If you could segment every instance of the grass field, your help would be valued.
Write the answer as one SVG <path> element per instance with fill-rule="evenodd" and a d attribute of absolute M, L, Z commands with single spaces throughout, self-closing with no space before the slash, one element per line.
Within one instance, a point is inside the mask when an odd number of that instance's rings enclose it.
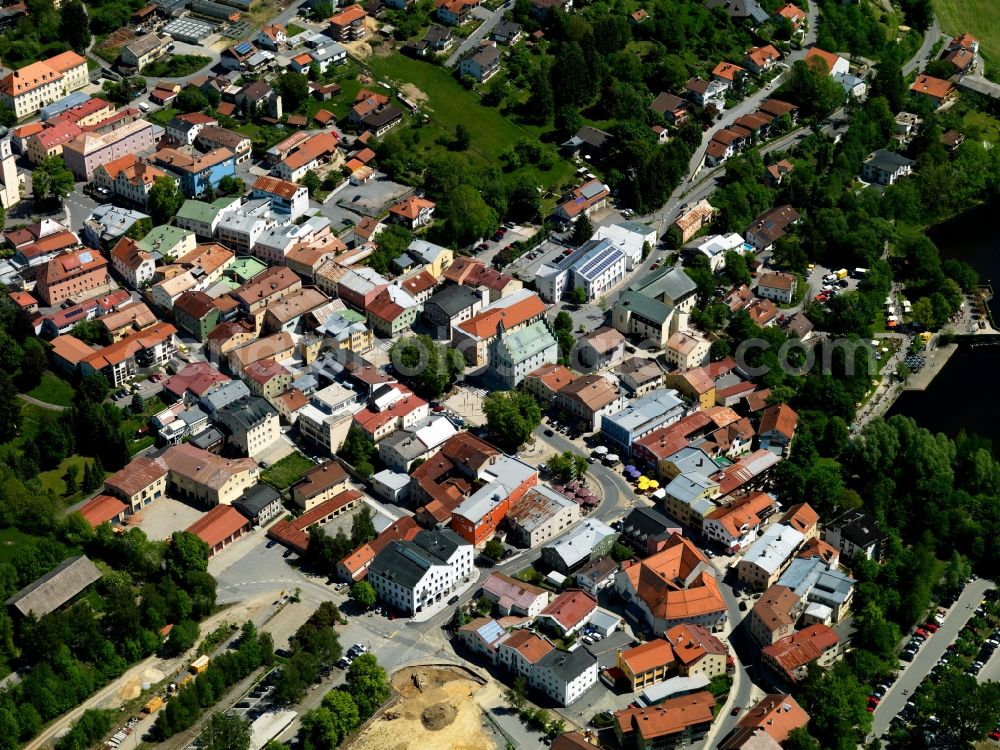
<path fill-rule="evenodd" d="M 943 31 L 952 36 L 967 32 L 980 39 L 980 51 L 989 63 L 1000 64 L 1000 4 L 995 0 L 934 0 L 933 5 Z"/>
<path fill-rule="evenodd" d="M 289 23 L 286 28 L 286 33 L 289 38 L 293 37 L 307 30 L 303 27 L 293 23 Z"/>
<path fill-rule="evenodd" d="M 261 479 L 279 491 L 286 489 L 301 478 L 305 471 L 313 467 L 313 462 L 298 452 L 294 452 L 279 461 L 261 474 Z"/>
<path fill-rule="evenodd" d="M 431 126 L 440 131 L 440 137 L 453 138 L 456 125 L 473 123 L 469 152 L 482 158 L 486 163 L 495 164 L 500 154 L 521 140 L 538 140 L 534 134 L 493 109 L 482 105 L 477 94 L 461 86 L 444 67 L 410 58 L 396 52 L 386 57 L 372 56 L 365 61 L 377 80 L 389 81 L 397 86 L 408 83 L 414 86 L 428 98 L 423 106 L 431 117 Z M 559 159 L 551 170 L 545 171 L 526 167 L 510 174 L 517 175 L 531 174 L 536 184 L 547 186 L 563 184 L 572 174 L 573 168 L 569 162 Z M 425 138 L 421 141 L 426 143 L 437 139 Z"/>
<path fill-rule="evenodd" d="M 73 455 L 63 460 L 56 469 L 39 473 L 38 477 L 43 489 L 50 490 L 60 497 L 66 496 L 66 487 L 63 477 L 71 465 L 77 466 L 79 470 L 77 478 L 78 485 L 82 480 L 85 464 L 93 460 L 79 455 Z M 67 498 L 68 503 L 76 501 L 80 496 L 79 492 Z"/>
<path fill-rule="evenodd" d="M 1000 138 L 1000 121 L 990 115 L 974 110 L 970 110 L 962 117 L 962 131 L 970 138 L 976 140 L 985 140 L 995 144 Z"/>
<path fill-rule="evenodd" d="M 27 395 L 44 402 L 62 406 L 68 406 L 72 405 L 75 393 L 71 385 L 65 381 L 47 372 L 38 386 L 27 393 Z"/>

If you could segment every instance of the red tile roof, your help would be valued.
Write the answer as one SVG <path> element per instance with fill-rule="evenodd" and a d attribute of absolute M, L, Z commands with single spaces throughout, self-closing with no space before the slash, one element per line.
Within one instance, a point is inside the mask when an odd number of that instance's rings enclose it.
<path fill-rule="evenodd" d="M 581 590 L 570 590 L 559 595 L 541 611 L 540 615 L 549 617 L 558 623 L 564 630 L 569 631 L 581 623 L 583 619 L 597 608 L 597 601 L 589 594 Z"/>
<path fill-rule="evenodd" d="M 103 523 L 111 521 L 117 518 L 128 509 L 127 505 L 116 498 L 109 495 L 102 494 L 95 497 L 80 508 L 79 512 L 90 525 L 95 528 Z"/>
<path fill-rule="evenodd" d="M 363 497 L 362 493 L 356 490 L 345 490 L 332 498 L 321 503 L 291 521 L 281 519 L 271 526 L 266 535 L 301 552 L 306 550 L 309 545 L 309 538 L 308 529 L 334 512 L 339 508 L 354 502 Z"/>
<path fill-rule="evenodd" d="M 223 504 L 214 507 L 198 519 L 195 523 L 188 527 L 186 531 L 197 536 L 209 545 L 210 550 L 241 530 L 248 528 L 249 522 L 246 517 L 232 506 Z"/>

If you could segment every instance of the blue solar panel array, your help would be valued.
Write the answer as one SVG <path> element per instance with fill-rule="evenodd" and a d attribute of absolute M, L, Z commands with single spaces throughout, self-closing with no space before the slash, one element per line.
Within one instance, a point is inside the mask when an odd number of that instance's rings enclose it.
<path fill-rule="evenodd" d="M 236 44 L 234 49 L 236 53 L 240 55 L 244 55 L 248 54 L 254 50 L 253 44 L 247 41 Z"/>

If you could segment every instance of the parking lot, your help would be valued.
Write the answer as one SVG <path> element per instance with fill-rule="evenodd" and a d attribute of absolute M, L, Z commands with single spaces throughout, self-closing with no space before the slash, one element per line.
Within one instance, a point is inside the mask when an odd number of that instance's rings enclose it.
<path fill-rule="evenodd" d="M 139 526 L 150 540 L 164 540 L 169 538 L 173 532 L 185 530 L 203 515 L 205 511 L 180 500 L 168 496 L 164 496 L 153 501 L 138 512 L 129 517 L 128 526 Z"/>

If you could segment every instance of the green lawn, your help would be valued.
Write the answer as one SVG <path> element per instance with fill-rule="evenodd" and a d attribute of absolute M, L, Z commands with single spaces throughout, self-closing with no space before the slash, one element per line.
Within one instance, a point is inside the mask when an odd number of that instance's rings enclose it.
<path fill-rule="evenodd" d="M 73 455 L 63 460 L 58 468 L 39 473 L 38 477 L 43 489 L 52 491 L 62 498 L 66 493 L 66 487 L 63 477 L 70 465 L 78 466 L 79 470 L 77 479 L 78 483 L 82 481 L 83 473 L 85 464 L 93 460 L 79 455 Z M 66 499 L 70 502 L 74 502 L 79 499 L 79 492 Z"/>
<path fill-rule="evenodd" d="M 491 108 L 482 105 L 478 94 L 463 87 L 443 67 L 404 56 L 397 52 L 387 57 L 371 57 L 366 62 L 377 80 L 389 81 L 397 86 L 406 83 L 412 84 L 428 98 L 421 106 L 431 119 L 431 126 L 440 131 L 440 137 L 453 137 L 457 124 L 471 126 L 472 134 L 469 152 L 480 157 L 490 165 L 496 164 L 500 154 L 521 140 L 537 140 L 535 134 Z M 572 163 L 559 158 L 551 170 L 543 171 L 527 166 L 510 174 L 515 175 L 529 174 L 536 184 L 547 186 L 563 184 L 574 172 Z M 423 137 L 421 141 L 430 145 L 438 139 Z"/>
<path fill-rule="evenodd" d="M 175 116 L 181 112 L 177 109 L 168 107 L 150 113 L 146 115 L 146 119 L 159 125 L 165 127 L 170 120 Z"/>
<path fill-rule="evenodd" d="M 971 109 L 964 114 L 962 121 L 962 131 L 971 139 L 980 141 L 984 140 L 994 143 L 1000 140 L 1000 120 L 988 114 Z"/>
<path fill-rule="evenodd" d="M 953 36 L 967 32 L 978 38 L 981 44 L 981 52 L 987 59 L 987 63 L 1000 63 L 1000 4 L 994 0 L 934 0 L 933 5 L 943 31 Z"/>
<path fill-rule="evenodd" d="M 141 71 L 141 75 L 148 77 L 159 77 L 176 78 L 192 75 L 211 63 L 211 58 L 199 55 L 172 55 L 166 58 L 161 58 L 145 66 Z"/>
<path fill-rule="evenodd" d="M 65 381 L 50 373 L 45 373 L 40 384 L 35 388 L 28 392 L 27 395 L 44 402 L 62 406 L 68 406 L 72 405 L 75 393 L 71 385 Z"/>
<path fill-rule="evenodd" d="M 314 466 L 313 462 L 298 452 L 294 452 L 276 463 L 261 474 L 261 480 L 269 484 L 279 491 L 286 489 L 301 478 L 305 471 Z"/>
<path fill-rule="evenodd" d="M 289 38 L 293 37 L 306 31 L 306 29 L 294 23 L 289 23 L 286 28 L 286 33 Z"/>

